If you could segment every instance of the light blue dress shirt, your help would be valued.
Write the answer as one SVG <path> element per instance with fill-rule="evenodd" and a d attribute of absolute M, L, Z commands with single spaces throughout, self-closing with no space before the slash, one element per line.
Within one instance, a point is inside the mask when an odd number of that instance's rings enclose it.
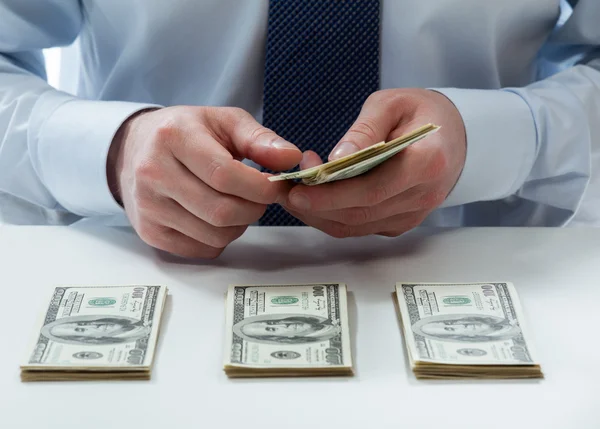
<path fill-rule="evenodd" d="M 0 213 L 8 223 L 67 223 L 82 216 L 109 220 L 124 213 L 108 191 L 105 170 L 107 152 L 115 131 L 132 113 L 152 105 L 205 105 L 242 107 L 261 120 L 263 68 L 268 8 L 268 0 L 0 0 Z M 436 89 L 447 95 L 459 109 L 466 126 L 468 148 L 465 167 L 446 203 L 428 217 L 425 224 L 447 226 L 482 225 L 533 225 L 600 224 L 600 0 L 514 0 L 492 1 L 454 0 L 382 0 L 381 88 L 423 87 Z M 76 96 L 56 90 L 46 83 L 42 49 L 70 44 L 79 37 L 80 63 Z"/>

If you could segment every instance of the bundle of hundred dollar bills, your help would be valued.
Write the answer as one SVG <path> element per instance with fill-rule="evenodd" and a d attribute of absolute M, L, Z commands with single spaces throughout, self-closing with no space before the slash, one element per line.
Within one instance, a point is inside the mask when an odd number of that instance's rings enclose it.
<path fill-rule="evenodd" d="M 515 288 L 511 283 L 433 284 L 419 283 L 397 283 L 396 288 L 396 297 L 410 364 L 415 375 L 420 379 L 451 379 L 468 378 L 485 379 L 520 378 L 543 378 L 542 371 L 534 356 L 531 339 L 526 331 L 523 313 Z"/>
<path fill-rule="evenodd" d="M 309 185 L 316 185 L 329 182 L 351 178 L 365 173 L 394 156 L 416 142 L 437 131 L 441 127 L 431 124 L 427 124 L 409 133 L 388 142 L 381 142 L 357 152 L 327 163 L 304 170 L 272 176 L 268 177 L 270 181 L 275 181 L 301 179 L 304 184 Z"/>
<path fill-rule="evenodd" d="M 26 361 L 21 367 L 21 380 L 26 381 L 52 381 L 113 379 L 126 380 L 150 378 L 161 319 L 168 290 L 165 286 L 107 286 L 103 287 L 56 287 L 36 329 L 33 343 L 28 352 Z"/>
<path fill-rule="evenodd" d="M 313 376 L 353 375 L 348 316 L 346 286 L 342 284 L 325 284 L 283 285 L 233 285 L 229 287 L 226 300 L 226 325 L 224 370 L 229 377 Z"/>

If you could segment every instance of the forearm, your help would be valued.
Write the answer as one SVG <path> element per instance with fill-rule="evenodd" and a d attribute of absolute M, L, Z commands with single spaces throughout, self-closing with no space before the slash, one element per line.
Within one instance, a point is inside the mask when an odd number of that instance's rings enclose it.
<path fill-rule="evenodd" d="M 446 206 L 474 203 L 464 210 L 478 212 L 472 218 L 485 217 L 485 224 L 560 226 L 575 220 L 600 226 L 600 52 L 600 3 L 595 0 L 568 0 L 560 5 L 566 20 L 559 22 L 540 53 L 540 60 L 536 66 L 538 81 L 525 87 L 483 91 L 478 103 L 474 103 L 467 90 L 450 90 L 449 96 L 459 107 L 467 128 L 467 163 L 456 187 L 449 197 Z M 499 93 L 512 94 L 512 101 L 502 110 L 486 102 L 493 101 Z M 490 174 L 499 184 L 490 183 Z"/>
<path fill-rule="evenodd" d="M 18 223 L 36 223 L 57 222 L 73 213 L 83 216 L 110 214 L 121 210 L 108 189 L 106 178 L 106 156 L 114 134 L 125 119 L 148 105 L 133 103 L 86 101 L 56 90 L 47 84 L 42 50 L 49 47 L 69 45 L 77 36 L 84 21 L 79 0 L 44 0 L 24 2 L 20 0 L 0 0 L 0 14 L 2 21 L 0 28 L 0 200 L 3 220 Z M 28 219 L 19 219 L 25 211 Z"/>
<path fill-rule="evenodd" d="M 83 216 L 106 215 L 120 212 L 121 208 L 113 199 L 106 180 L 106 165 L 108 150 L 114 135 L 124 120 L 137 111 L 146 108 L 146 104 L 81 100 L 52 88 L 41 78 L 18 66 L 16 62 L 5 57 L 0 57 L 0 149 L 0 192 L 22 200 L 51 212 L 56 216 L 65 211 Z"/>
<path fill-rule="evenodd" d="M 36 162 L 36 147 L 29 142 L 35 142 L 39 124 L 33 121 L 34 117 L 41 118 L 68 100 L 68 96 L 53 90 L 41 77 L 24 68 L 24 62 L 13 56 L 0 55 L 0 195 L 2 195 L 4 218 L 8 222 L 22 223 L 22 220 L 14 218 L 18 211 L 9 210 L 8 205 L 17 204 L 23 208 L 27 206 L 37 214 L 29 216 L 28 222 L 42 222 L 53 218 L 57 221 L 66 211 L 58 203 L 56 199 L 42 181 L 39 162 Z"/>
<path fill-rule="evenodd" d="M 592 158 L 600 149 L 600 72 L 590 65 L 579 65 L 523 88 L 508 88 L 501 90 L 481 90 L 441 89 L 457 106 L 464 120 L 467 134 L 467 158 L 463 173 L 444 205 L 449 206 L 493 200 L 498 217 L 505 224 L 519 224 L 557 226 L 566 224 L 578 211 L 585 197 L 599 192 L 591 179 L 593 175 Z M 529 217 L 523 210 L 531 212 Z"/>

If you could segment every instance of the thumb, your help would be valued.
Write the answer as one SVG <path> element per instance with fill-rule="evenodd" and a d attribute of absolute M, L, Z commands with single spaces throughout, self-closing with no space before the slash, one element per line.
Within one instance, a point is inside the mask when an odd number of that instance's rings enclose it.
<path fill-rule="evenodd" d="M 221 122 L 221 129 L 226 135 L 230 145 L 229 150 L 235 156 L 249 159 L 262 166 L 274 171 L 286 170 L 295 167 L 302 160 L 302 152 L 293 144 L 284 139 L 271 130 L 261 125 L 248 113 L 240 109 L 230 109 L 228 118 Z"/>
<path fill-rule="evenodd" d="M 300 169 L 305 170 L 323 164 L 322 160 L 316 152 L 308 150 L 304 152 L 302 159 L 300 163 Z"/>
<path fill-rule="evenodd" d="M 385 140 L 398 123 L 402 112 L 401 109 L 390 109 L 388 104 L 377 93 L 373 93 L 365 102 L 358 117 L 351 127 L 340 141 L 334 148 L 329 156 L 329 160 L 335 160 L 351 154 Z"/>

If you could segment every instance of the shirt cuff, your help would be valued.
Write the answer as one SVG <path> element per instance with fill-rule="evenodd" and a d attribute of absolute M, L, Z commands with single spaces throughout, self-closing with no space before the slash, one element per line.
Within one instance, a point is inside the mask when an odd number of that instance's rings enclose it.
<path fill-rule="evenodd" d="M 122 124 L 133 114 L 143 109 L 161 107 L 156 105 L 127 102 L 73 100 L 62 104 L 44 121 L 38 136 L 37 149 L 40 162 L 41 175 L 46 185 L 60 204 L 69 211 L 82 216 L 100 216 L 121 214 L 125 211 L 115 200 L 109 188 L 106 173 L 107 154 L 114 136 Z"/>
<path fill-rule="evenodd" d="M 456 206 L 478 201 L 485 201 L 502 199 L 516 192 L 523 184 L 532 168 L 537 153 L 537 133 L 532 113 L 527 103 L 518 95 L 508 90 L 482 90 L 447 88 L 433 90 L 444 95 L 453 102 L 461 115 L 465 126 L 467 147 L 465 164 L 456 184 L 441 207 Z"/>

